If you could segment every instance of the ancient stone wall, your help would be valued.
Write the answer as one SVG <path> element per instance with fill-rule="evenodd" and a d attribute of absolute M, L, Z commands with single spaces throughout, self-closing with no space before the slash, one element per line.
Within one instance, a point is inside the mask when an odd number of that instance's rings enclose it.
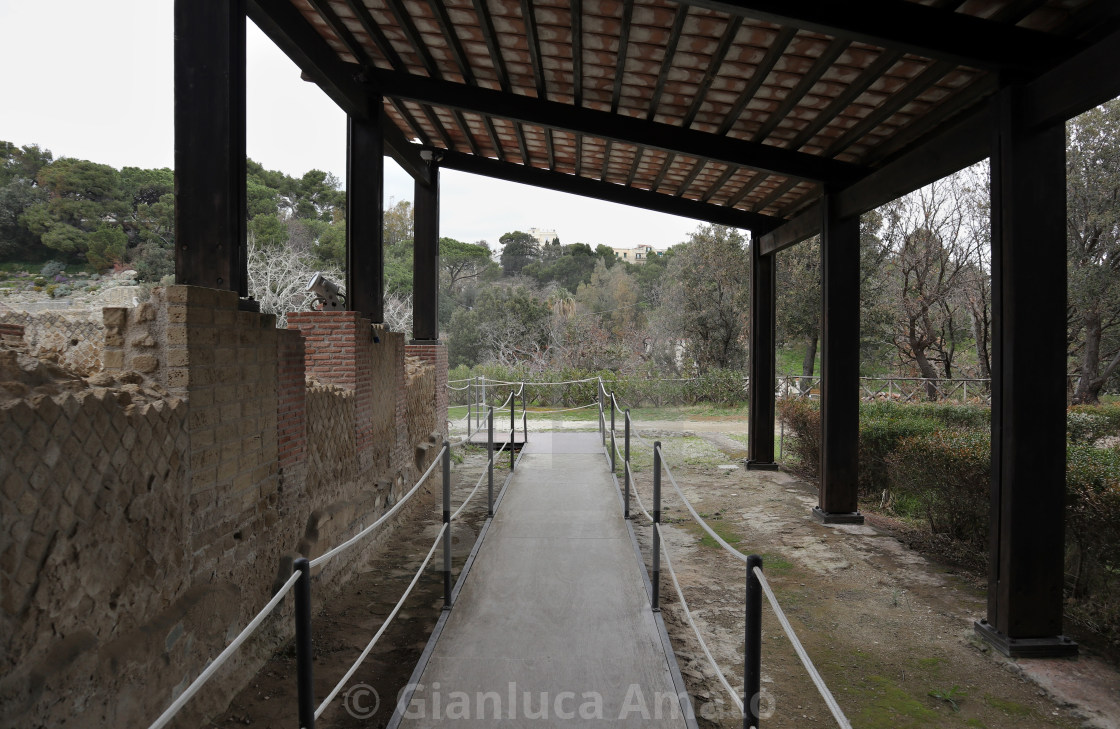
<path fill-rule="evenodd" d="M 59 374 L 65 385 L 44 394 L 25 384 L 0 382 L 0 492 L 0 625 L 6 658 L 0 683 L 1 727 L 72 723 L 88 727 L 147 726 L 268 600 L 277 584 L 287 578 L 295 555 L 317 556 L 370 523 L 400 498 L 435 455 L 440 434 L 431 406 L 442 387 L 430 366 L 416 359 L 406 369 L 404 335 L 375 330 L 355 315 L 291 314 L 289 331 L 276 330 L 274 317 L 240 310 L 234 293 L 173 285 L 136 308 L 107 308 L 104 313 L 104 372 L 88 378 Z M 217 712 L 291 630 L 287 603 L 259 636 L 246 645 L 189 707 L 184 726 Z M 321 571 L 315 588 L 320 599 L 344 584 L 348 568 L 380 546 L 384 535 L 363 543 Z M 15 330 L 4 329 L 5 343 L 17 342 Z M 3 357 L 25 356 L 7 348 Z"/>
<path fill-rule="evenodd" d="M 95 373 L 101 369 L 103 327 L 97 315 L 88 311 L 62 313 L 56 312 L 29 313 L 22 311 L 0 311 L 0 326 L 10 325 L 23 327 L 24 345 L 32 355 L 54 361 L 67 368 L 84 375 Z"/>

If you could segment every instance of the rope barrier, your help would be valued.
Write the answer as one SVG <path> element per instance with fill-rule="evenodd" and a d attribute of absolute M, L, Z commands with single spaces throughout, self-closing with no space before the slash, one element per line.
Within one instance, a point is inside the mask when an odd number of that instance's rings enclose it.
<path fill-rule="evenodd" d="M 577 380 L 540 382 L 521 380 L 523 381 L 509 381 L 486 379 L 486 384 L 503 385 L 507 385 L 525 384 L 531 386 L 557 386 L 590 382 L 594 382 L 597 378 L 587 378 Z"/>
<path fill-rule="evenodd" d="M 631 492 L 634 496 L 637 502 L 637 506 L 646 519 L 652 522 L 653 518 L 644 506 L 636 487 L 636 483 L 633 476 L 633 472 L 630 468 L 630 464 L 626 462 L 625 466 L 626 470 L 630 472 L 631 480 Z"/>
<path fill-rule="evenodd" d="M 685 616 L 689 624 L 692 628 L 703 651 L 721 683 L 732 699 L 742 715 L 744 707 L 742 700 L 727 680 L 718 664 L 715 660 L 695 623 L 679 582 L 676 576 L 660 524 L 655 522 L 654 526 L 661 535 L 661 545 L 670 576 L 673 582 Z"/>
<path fill-rule="evenodd" d="M 470 386 L 469 385 L 461 387 L 452 387 L 449 380 L 447 384 L 447 388 L 454 391 L 461 391 L 468 390 Z"/>
<path fill-rule="evenodd" d="M 598 404 L 593 402 L 586 405 L 579 406 L 570 408 L 541 410 L 542 409 L 533 409 L 529 411 L 535 415 L 538 414 L 545 414 L 566 412 L 594 407 Z"/>
<path fill-rule="evenodd" d="M 670 481 L 695 521 L 714 539 L 729 552 L 745 563 L 747 560 L 747 556 L 738 551 L 717 534 L 698 514 L 686 498 L 675 480 L 662 452 L 662 465 Z"/>
<path fill-rule="evenodd" d="M 401 597 L 359 657 L 315 711 L 315 718 L 318 719 L 325 709 L 338 694 L 357 670 L 395 617 L 417 583 L 448 528 L 448 524 L 443 524 L 432 546 L 416 574 Z"/>
<path fill-rule="evenodd" d="M 851 725 L 816 669 L 781 608 L 763 572 L 756 567 L 753 571 L 770 603 L 775 614 L 791 642 L 799 658 L 803 664 L 832 714 L 842 729 L 851 729 Z"/>
<path fill-rule="evenodd" d="M 301 577 L 301 572 L 295 572 L 265 606 L 241 632 L 206 668 L 170 706 L 150 725 L 149 729 L 160 729 L 168 724 L 182 708 L 260 625 L 263 621 L 276 607 Z"/>
<path fill-rule="evenodd" d="M 474 487 L 461 504 L 459 508 L 451 515 L 450 520 L 454 521 L 468 504 L 482 484 L 483 480 L 488 474 L 488 470 L 484 469 Z M 493 459 L 490 459 L 488 463 L 488 467 L 493 465 Z"/>
<path fill-rule="evenodd" d="M 310 566 L 313 568 L 337 555 L 363 538 L 397 512 L 409 498 L 417 492 L 437 466 L 441 463 L 445 448 L 441 449 L 429 467 L 410 491 L 390 509 L 373 523 L 361 531 L 353 537 L 313 560 L 310 561 Z"/>

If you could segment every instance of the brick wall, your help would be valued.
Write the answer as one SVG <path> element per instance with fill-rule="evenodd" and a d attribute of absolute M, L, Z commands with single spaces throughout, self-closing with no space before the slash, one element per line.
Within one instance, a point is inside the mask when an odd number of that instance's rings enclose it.
<path fill-rule="evenodd" d="M 406 349 L 406 354 L 417 357 L 431 365 L 433 369 L 435 381 L 435 418 L 438 429 L 446 439 L 448 431 L 447 417 L 448 413 L 448 361 L 446 345 L 438 343 L 410 343 Z"/>
<path fill-rule="evenodd" d="M 278 396 L 277 427 L 279 468 L 283 469 L 291 467 L 304 460 L 307 424 L 305 411 L 306 397 L 305 374 L 305 340 L 298 331 L 280 330 L 278 334 L 278 371 L 277 380 Z"/>
<path fill-rule="evenodd" d="M 24 345 L 24 326 L 20 324 L 0 322 L 0 344 L 13 348 L 22 348 Z"/>
<path fill-rule="evenodd" d="M 403 335 L 382 331 L 374 344 L 368 323 L 352 313 L 292 313 L 293 331 L 276 331 L 273 316 L 239 311 L 234 293 L 175 285 L 157 293 L 148 305 L 104 311 L 106 381 L 116 385 L 75 394 L 0 404 L 0 463 L 16 466 L 0 469 L 0 630 L 8 661 L 0 685 L 4 710 L 0 727 L 73 723 L 92 727 L 147 726 L 263 604 L 297 553 L 314 557 L 358 531 L 397 501 L 439 449 L 432 447 L 434 372 L 417 361 L 406 374 Z M 184 726 L 217 712 L 291 631 L 290 620 L 278 619 L 236 655 L 221 681 L 213 682 L 188 707 Z M 317 583 L 317 600 L 342 587 L 352 567 L 385 544 L 385 532 L 331 562 L 329 579 Z M 132 401 L 141 371 L 172 393 L 147 405 Z M 305 386 L 305 373 L 320 382 Z"/>

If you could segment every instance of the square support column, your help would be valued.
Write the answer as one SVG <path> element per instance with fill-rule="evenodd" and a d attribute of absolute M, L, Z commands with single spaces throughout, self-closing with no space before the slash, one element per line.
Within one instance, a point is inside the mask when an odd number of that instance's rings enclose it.
<path fill-rule="evenodd" d="M 376 324 L 384 323 L 383 189 L 384 149 L 380 127 L 381 101 L 377 98 L 371 101 L 369 117 L 364 119 L 348 116 L 347 153 L 347 308 Z"/>
<path fill-rule="evenodd" d="M 860 226 L 858 217 L 840 218 L 835 209 L 835 197 L 826 194 L 823 201 L 822 251 L 821 402 L 821 440 L 819 505 L 812 510 L 815 516 L 826 523 L 863 523 L 863 517 L 858 510 L 859 345 L 860 295 Z"/>
<path fill-rule="evenodd" d="M 414 342 L 436 342 L 439 337 L 438 309 L 439 267 L 439 170 L 437 162 L 430 161 L 430 183 L 426 184 L 418 179 L 415 183 L 414 270 L 413 288 L 414 294 L 413 329 Z"/>
<path fill-rule="evenodd" d="M 996 126 L 991 162 L 993 353 L 991 532 L 987 619 L 977 622 L 976 631 L 1006 655 L 1029 657 L 1076 655 L 1077 645 L 1061 635 L 1064 575 L 1066 351 L 1066 193 L 1064 124 L 1036 130 L 1023 127 L 1019 89 L 1010 86 L 994 99 Z"/>
<path fill-rule="evenodd" d="M 777 470 L 774 458 L 775 380 L 776 276 L 775 255 L 762 255 L 759 241 L 752 236 L 751 251 L 751 308 L 748 435 L 748 459 L 745 466 L 750 470 Z"/>
<path fill-rule="evenodd" d="M 232 291 L 247 297 L 246 212 L 246 31 L 245 0 L 176 0 L 174 7 L 175 223 L 175 270 L 177 283 Z"/>

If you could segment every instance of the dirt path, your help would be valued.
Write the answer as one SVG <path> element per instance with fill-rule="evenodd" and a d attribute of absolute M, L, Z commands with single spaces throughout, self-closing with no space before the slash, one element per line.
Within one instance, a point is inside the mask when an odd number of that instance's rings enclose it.
<path fill-rule="evenodd" d="M 1096 716 L 1053 699 L 1023 675 L 1053 661 L 1009 661 L 995 655 L 973 635 L 973 621 L 985 613 L 984 585 L 924 559 L 876 525 L 825 527 L 811 518 L 810 510 L 816 502 L 815 488 L 786 474 L 719 468 L 734 463 L 721 451 L 698 452 L 694 441 L 669 439 L 663 447 L 677 481 L 698 512 L 741 551 L 763 554 L 766 572 L 792 624 L 853 726 L 867 729 L 905 727 L 1075 727 L 1092 718 L 1094 726 L 1115 726 L 1117 711 L 1090 697 L 1101 709 Z M 663 484 L 666 542 L 699 627 L 734 687 L 741 688 L 744 584 L 743 566 L 692 523 L 669 483 Z M 836 726 L 765 601 L 763 611 L 763 687 L 773 714 L 766 727 Z M 676 604 L 664 610 L 686 679 L 706 726 L 742 726 Z M 638 475 L 638 488 L 647 506 L 652 502 L 651 475 L 647 469 Z M 1079 663 L 1082 677 L 1101 664 L 1086 656 Z M 1062 674 L 1069 680 L 1080 668 L 1066 660 Z M 638 527 L 648 553 L 649 527 Z M 671 582 L 666 579 L 663 594 L 674 594 Z M 1120 684 L 1110 684 L 1115 702 Z"/>

